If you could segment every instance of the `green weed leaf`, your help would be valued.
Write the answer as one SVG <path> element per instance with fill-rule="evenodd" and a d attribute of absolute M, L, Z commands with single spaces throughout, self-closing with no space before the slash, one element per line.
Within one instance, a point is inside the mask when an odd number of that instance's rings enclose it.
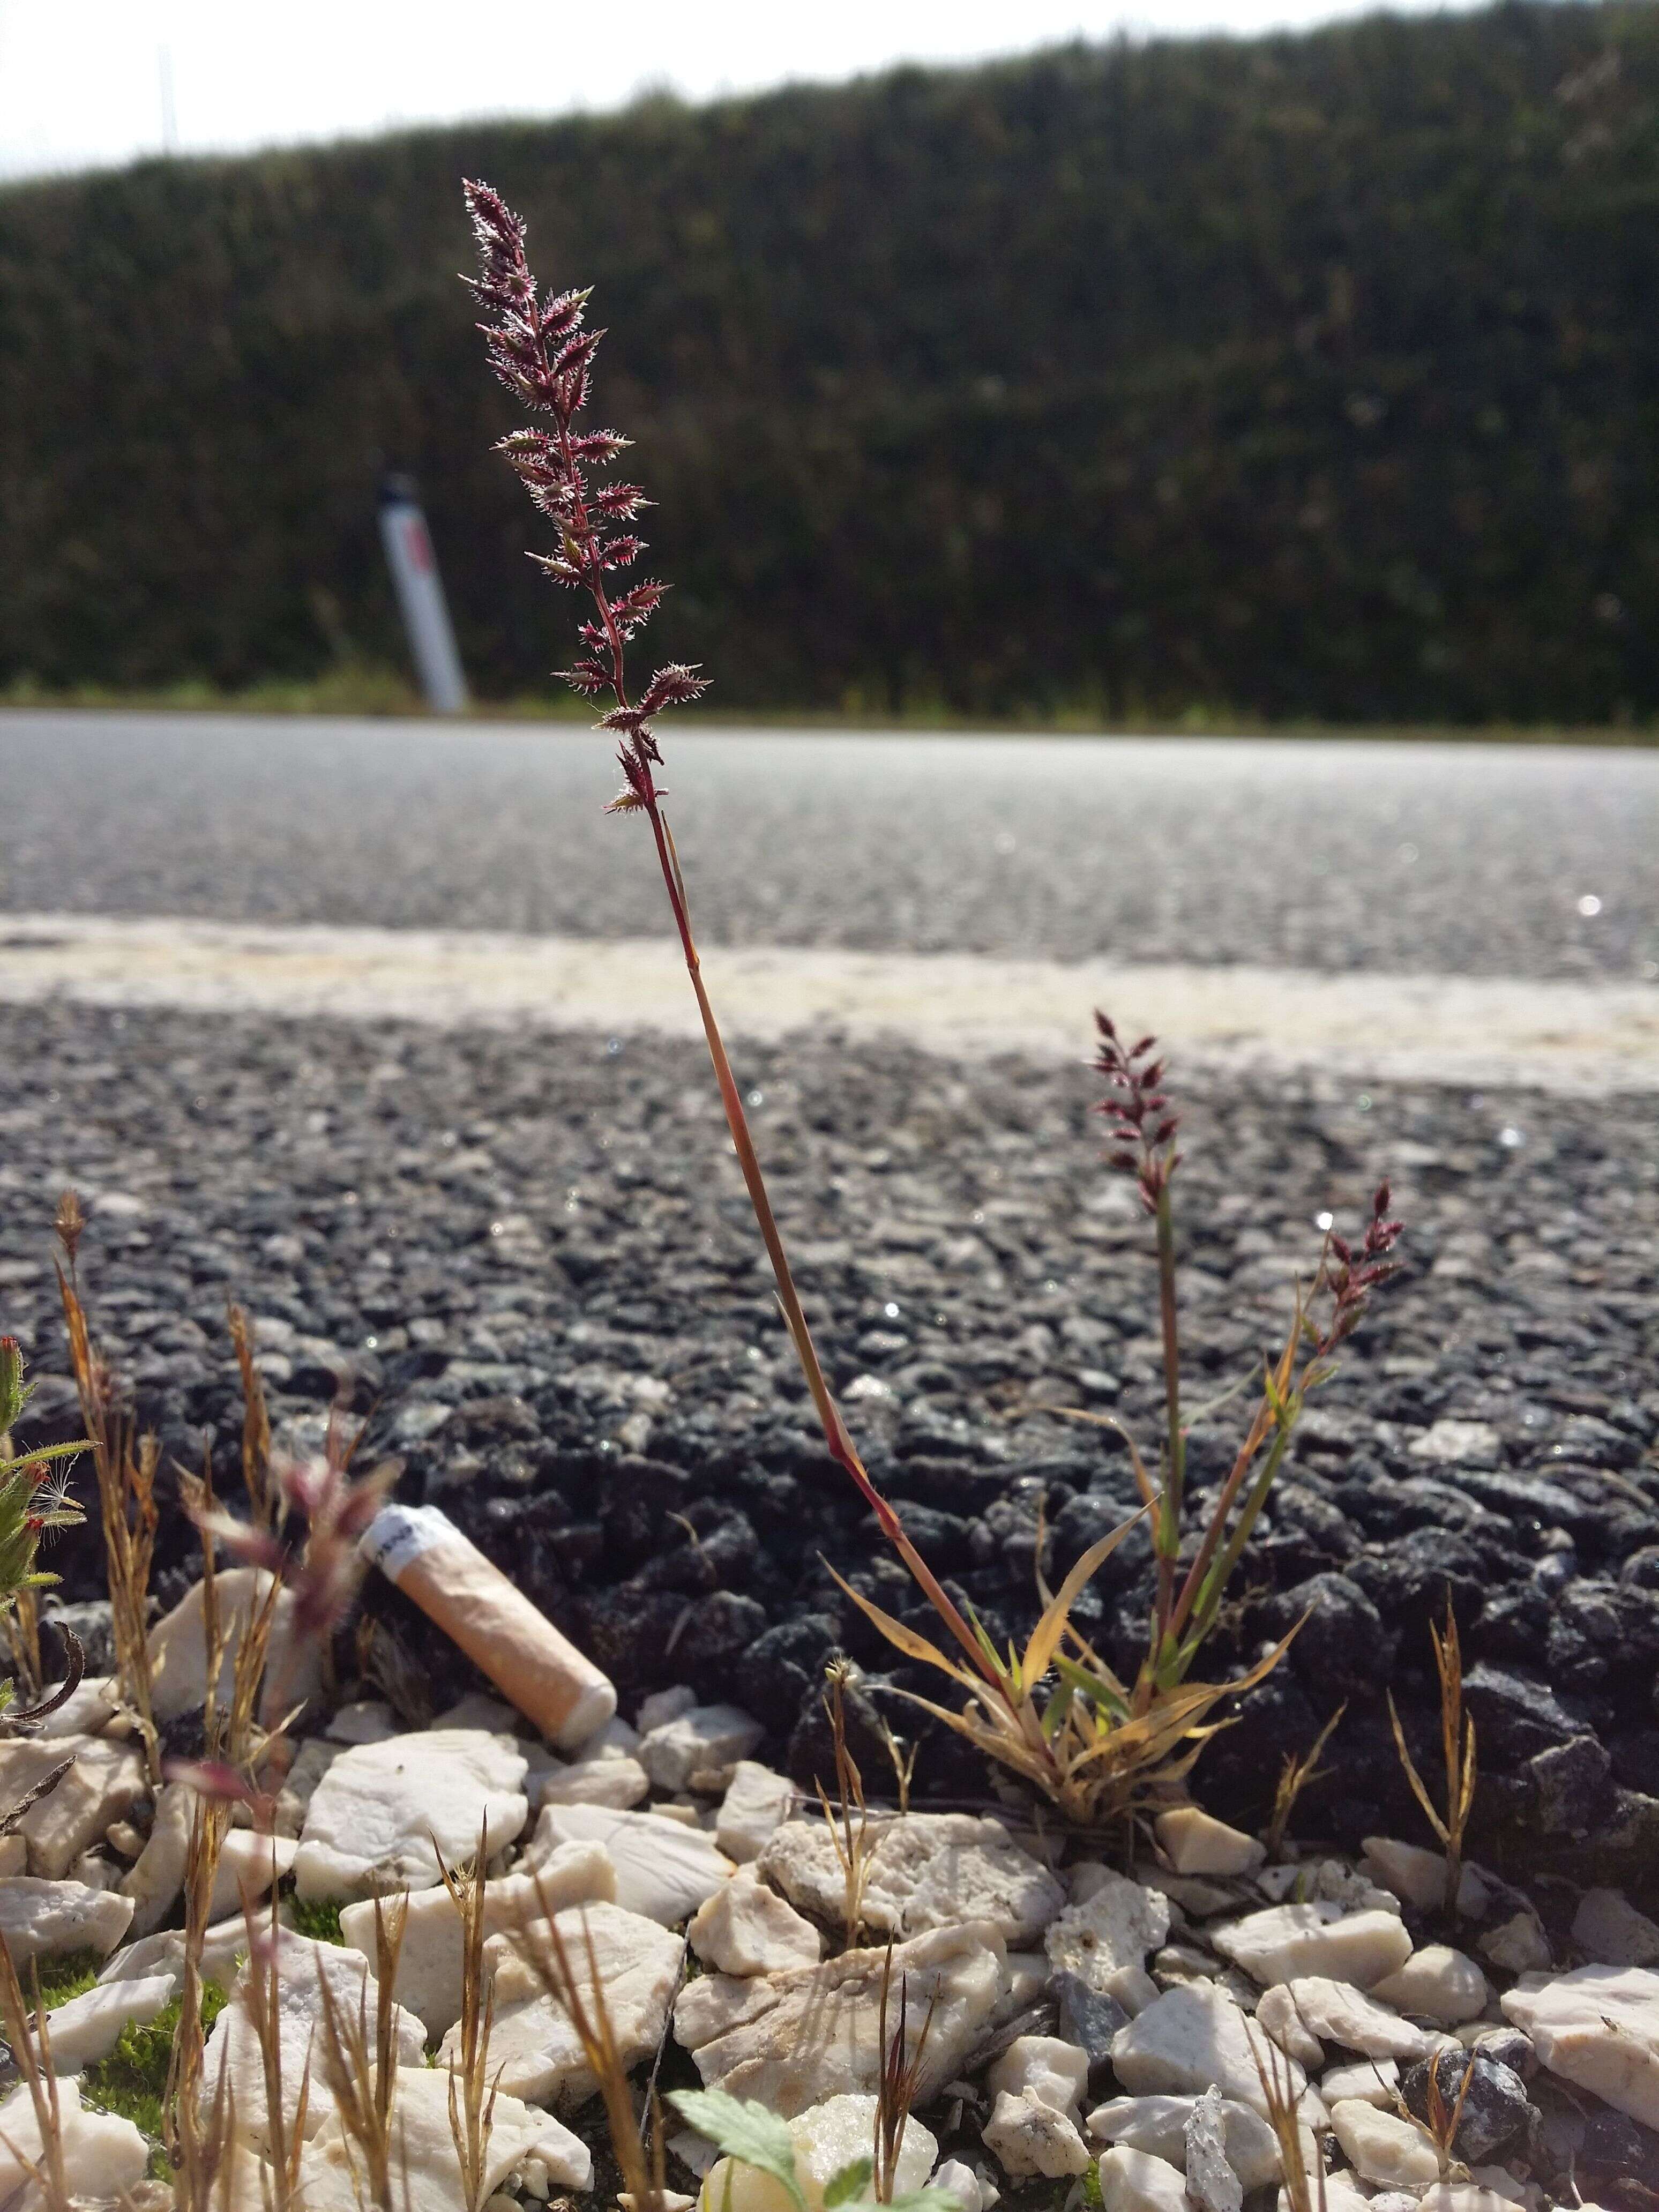
<path fill-rule="evenodd" d="M 854 2160 L 835 2174 L 824 2186 L 822 2197 L 825 2212 L 834 2212 L 834 2208 L 859 2198 L 871 2179 L 873 2170 L 872 2160 L 866 2157 Z"/>
<path fill-rule="evenodd" d="M 772 2177 L 785 2189 L 799 2212 L 808 2212 L 798 2177 L 793 2142 L 787 2124 L 759 2102 L 738 2099 L 719 2089 L 672 2092 L 669 2101 L 694 2128 L 715 2144 L 723 2154 Z"/>

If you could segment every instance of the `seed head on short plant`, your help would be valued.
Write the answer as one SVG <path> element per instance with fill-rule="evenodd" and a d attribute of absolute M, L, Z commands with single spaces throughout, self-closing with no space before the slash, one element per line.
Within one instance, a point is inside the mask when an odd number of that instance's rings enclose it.
<path fill-rule="evenodd" d="M 1182 1412 L 1170 1188 L 1177 1164 L 1175 1118 L 1150 1038 L 1126 1048 L 1104 1017 L 1097 1026 L 1115 1154 L 1135 1176 L 1158 1225 L 1167 1416 L 1163 1481 L 1156 1486 L 1135 1458 L 1144 1497 L 1153 1510 L 1158 1586 L 1146 1665 L 1127 1689 L 1078 1636 L 1069 1615 L 1083 1585 L 1070 1576 L 1023 1653 L 1003 1656 L 945 1589 L 868 1474 L 831 1391 L 807 1322 L 705 981 L 692 927 L 684 878 L 663 804 L 655 718 L 705 690 L 699 671 L 672 663 L 632 690 L 626 647 L 664 595 L 657 580 L 617 589 L 612 579 L 644 550 L 628 526 L 645 502 L 638 484 L 590 481 L 626 447 L 617 432 L 579 428 L 602 332 L 586 330 L 586 289 L 540 299 L 526 258 L 525 226 L 489 185 L 470 181 L 464 189 L 480 258 L 474 291 L 494 374 L 545 426 L 514 430 L 500 446 L 557 535 L 553 550 L 532 556 L 557 584 L 586 594 L 592 611 L 579 626 L 582 649 L 565 678 L 580 695 L 610 702 L 598 726 L 617 738 L 623 786 L 612 809 L 647 821 L 739 1168 L 773 1272 L 777 1295 L 831 1457 L 848 1477 L 939 1619 L 956 1657 L 842 1586 L 899 1650 L 945 1674 L 968 1694 L 962 1713 L 929 1708 L 1076 1818 L 1094 1819 L 1177 1784 L 1207 1735 L 1212 1708 L 1259 1680 L 1277 1654 L 1238 1682 L 1201 1686 L 1186 1679 L 1214 1620 L 1226 1583 L 1283 1455 L 1290 1430 L 1329 1344 L 1297 1365 L 1309 1309 L 1298 1301 L 1287 1350 L 1267 1366 L 1261 1408 L 1184 1587 L 1178 1588 L 1186 1429 Z M 1360 1258 L 1328 1249 L 1315 1290 L 1334 1297 L 1334 1344 L 1357 1318 L 1398 1227 L 1379 1212 Z M 1276 1431 L 1264 1476 L 1243 1491 L 1255 1455 Z M 1111 1547 L 1090 1553 L 1091 1574 Z"/>
<path fill-rule="evenodd" d="M 137 1435 L 131 1411 L 124 1405 L 106 1364 L 92 1345 L 77 1274 L 77 1254 L 85 1224 L 77 1198 L 71 1189 L 61 1200 L 56 1224 L 62 1254 L 58 1270 L 71 1364 L 96 1472 L 119 1693 L 145 1746 L 152 1781 L 160 1778 L 159 1738 L 153 1717 L 148 1631 L 149 1583 L 160 1517 L 155 1492 L 161 1448 L 154 1434 Z"/>

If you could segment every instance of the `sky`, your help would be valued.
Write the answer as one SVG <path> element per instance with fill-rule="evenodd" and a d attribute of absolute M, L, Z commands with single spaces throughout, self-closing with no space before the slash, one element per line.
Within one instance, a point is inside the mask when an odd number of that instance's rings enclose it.
<path fill-rule="evenodd" d="M 398 125 L 497 114 L 542 115 L 617 106 L 643 90 L 671 88 L 693 100 L 794 80 L 836 80 L 902 60 L 965 61 L 1082 37 L 1302 26 L 1366 11 L 1366 0 L 0 0 L 0 176 L 117 163 L 166 150 L 220 151 L 374 132 Z M 1400 12 L 1424 0 L 1395 0 Z"/>

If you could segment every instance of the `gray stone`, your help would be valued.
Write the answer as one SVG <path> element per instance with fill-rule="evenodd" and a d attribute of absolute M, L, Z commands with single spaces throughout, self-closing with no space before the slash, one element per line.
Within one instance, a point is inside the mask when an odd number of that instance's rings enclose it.
<path fill-rule="evenodd" d="M 1589 1963 L 1646 1967 L 1659 1962 L 1659 1925 L 1632 1906 L 1620 1891 L 1593 1887 L 1582 1897 L 1571 1929 L 1573 1941 Z"/>
<path fill-rule="evenodd" d="M 1242 2212 L 1243 2192 L 1242 2182 L 1226 2155 L 1223 2100 L 1213 2087 L 1196 2100 L 1185 2130 L 1187 2194 L 1196 2212 Z"/>
<path fill-rule="evenodd" d="M 1451 2147 L 1455 2155 L 1469 2163 L 1480 2163 L 1513 2143 L 1528 2128 L 1534 2114 L 1523 2081 L 1509 2066 L 1479 2048 L 1471 2052 L 1445 2050 L 1413 2067 L 1404 2076 L 1402 2089 L 1405 2102 L 1414 2117 L 1428 2124 L 1431 2120 L 1431 2071 L 1448 2114 L 1461 2105 L 1461 2114 Z"/>

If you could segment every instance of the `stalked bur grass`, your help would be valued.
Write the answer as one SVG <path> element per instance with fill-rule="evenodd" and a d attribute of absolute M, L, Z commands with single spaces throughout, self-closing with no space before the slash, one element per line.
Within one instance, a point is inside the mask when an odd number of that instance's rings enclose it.
<path fill-rule="evenodd" d="M 1430 1627 L 1440 1693 L 1446 1810 L 1443 1817 L 1408 1749 L 1391 1690 L 1387 1694 L 1395 1747 L 1412 1790 L 1444 1850 L 1447 1862 L 1447 1903 L 1454 1919 L 1457 1914 L 1465 1834 L 1474 1804 L 1478 1771 L 1475 1723 L 1464 1709 L 1461 1641 L 1451 1600 L 1448 1595 L 1444 1635 L 1431 1623 Z"/>
<path fill-rule="evenodd" d="M 1323 1750 L 1346 1711 L 1346 1699 L 1330 1716 L 1306 1753 L 1285 1755 L 1275 1790 L 1273 1810 L 1263 1838 L 1270 1858 L 1279 1858 L 1295 1807 L 1304 1790 L 1324 1771 L 1317 1765 Z"/>
<path fill-rule="evenodd" d="M 464 187 L 481 265 L 472 287 L 494 374 L 541 423 L 511 432 L 499 446 L 556 535 L 554 550 L 532 556 L 550 578 L 588 602 L 568 683 L 604 707 L 598 726 L 616 738 L 623 783 L 611 811 L 642 817 L 648 826 L 738 1164 L 774 1275 L 778 1299 L 831 1458 L 846 1474 L 939 1618 L 947 1650 L 897 1622 L 843 1583 L 843 1589 L 900 1651 L 949 1677 L 968 1699 L 960 1713 L 919 1701 L 1079 1821 L 1094 1823 L 1177 1789 L 1212 1729 L 1212 1712 L 1263 1678 L 1283 1644 L 1239 1680 L 1212 1685 L 1187 1679 L 1215 1621 L 1229 1578 L 1279 1470 L 1305 1395 L 1331 1372 L 1330 1353 L 1358 1320 L 1370 1291 L 1389 1273 L 1399 1224 L 1387 1218 L 1387 1188 L 1379 1192 L 1359 1252 L 1329 1237 L 1308 1300 L 1298 1297 L 1286 1346 L 1266 1362 L 1257 1410 L 1184 1578 L 1181 1576 L 1188 1417 L 1182 1406 L 1171 1192 L 1176 1125 L 1150 1038 L 1126 1049 L 1109 1020 L 1100 1018 L 1100 1060 L 1117 1164 L 1135 1175 L 1156 1228 L 1166 1419 L 1158 1478 L 1132 1453 L 1153 1538 L 1158 1577 L 1146 1658 L 1133 1684 L 1121 1683 L 1073 1626 L 1072 1606 L 1125 1531 L 1093 1547 L 1050 1601 L 1025 1650 L 1004 1656 L 945 1589 L 869 1476 L 828 1383 L 802 1305 L 702 972 L 684 875 L 665 806 L 655 726 L 663 712 L 698 697 L 708 686 L 698 669 L 669 663 L 634 690 L 626 650 L 662 600 L 661 581 L 617 582 L 645 549 L 629 526 L 647 502 L 637 483 L 595 480 L 630 444 L 616 431 L 580 427 L 602 332 L 584 326 L 589 292 L 577 289 L 541 299 L 526 259 L 524 224 L 486 184 Z M 1317 1326 L 1310 1309 L 1328 1295 L 1330 1310 Z"/>
<path fill-rule="evenodd" d="M 844 1659 L 836 1658 L 828 1664 L 823 1706 L 831 1733 L 837 1796 L 833 1806 L 821 1780 L 816 1784 L 823 1820 L 842 1876 L 844 1939 L 848 1948 L 855 1948 L 863 1924 L 865 1894 L 878 1836 L 871 1833 L 860 1769 L 852 1753 L 847 1737 L 845 1697 L 851 1670 Z"/>

